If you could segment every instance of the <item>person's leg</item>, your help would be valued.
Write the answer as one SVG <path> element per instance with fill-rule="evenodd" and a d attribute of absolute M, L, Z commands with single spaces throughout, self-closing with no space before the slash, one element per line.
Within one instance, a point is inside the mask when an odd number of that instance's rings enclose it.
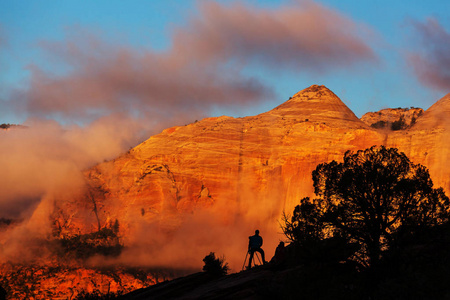
<path fill-rule="evenodd" d="M 257 251 L 261 254 L 262 259 L 262 263 L 263 263 L 267 262 L 265 260 L 265 254 L 263 250 L 264 249 L 259 248 Z"/>
<path fill-rule="evenodd" d="M 254 251 L 250 250 L 249 251 L 250 254 L 249 259 L 248 267 L 249 269 L 251 268 L 251 264 L 253 259 L 254 253 Z"/>

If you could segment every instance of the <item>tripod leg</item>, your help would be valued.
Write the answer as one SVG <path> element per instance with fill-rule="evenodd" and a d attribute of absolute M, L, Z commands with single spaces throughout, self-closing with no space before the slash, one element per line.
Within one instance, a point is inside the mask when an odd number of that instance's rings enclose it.
<path fill-rule="evenodd" d="M 257 252 L 256 255 L 260 264 L 261 266 L 262 264 L 262 262 L 259 256 L 261 254 Z"/>
<path fill-rule="evenodd" d="M 246 254 L 242 269 L 243 270 L 244 270 L 246 261 L 247 261 L 247 258 L 249 253 L 247 251 L 247 254 Z"/>

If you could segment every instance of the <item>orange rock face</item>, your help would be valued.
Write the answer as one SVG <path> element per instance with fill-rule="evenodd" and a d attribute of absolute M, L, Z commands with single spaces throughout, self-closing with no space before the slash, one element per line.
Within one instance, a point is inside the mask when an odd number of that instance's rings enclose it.
<path fill-rule="evenodd" d="M 224 222 L 234 222 L 236 217 L 249 212 L 253 206 L 258 208 L 259 223 L 271 222 L 280 217 L 282 211 L 290 212 L 302 197 L 313 196 L 311 173 L 319 163 L 340 160 L 348 149 L 354 151 L 376 145 L 395 147 L 408 155 L 412 161 L 427 166 L 437 186 L 443 186 L 446 191 L 450 191 L 448 162 L 449 158 L 449 127 L 444 116 L 449 116 L 450 96 L 444 97 L 420 117 L 415 109 L 413 115 L 417 117 L 416 124 L 408 130 L 393 131 L 373 129 L 356 117 L 353 113 L 337 96 L 324 86 L 314 85 L 294 95 L 291 99 L 270 111 L 256 116 L 241 118 L 221 117 L 209 118 L 184 126 L 170 128 L 152 137 L 115 160 L 103 163 L 86 172 L 87 177 L 94 188 L 103 191 L 101 197 L 96 197 L 99 218 L 94 218 L 90 201 L 85 200 L 84 210 L 79 199 L 77 209 L 83 213 L 73 216 L 84 220 L 77 230 L 89 231 L 97 227 L 96 222 L 103 226 L 112 220 L 118 219 L 122 229 L 130 240 L 136 223 L 158 220 L 163 228 L 176 228 L 180 223 L 179 213 L 193 212 L 199 207 L 213 207 L 219 203 L 228 203 L 224 208 Z"/>
<path fill-rule="evenodd" d="M 119 257 L 120 263 L 167 264 L 189 267 L 201 265 L 201 258 L 212 250 L 225 255 L 234 271 L 242 264 L 248 236 L 258 227 L 265 239 L 264 248 L 269 259 L 282 236 L 278 224 L 283 211 L 290 213 L 302 197 L 313 196 L 311 173 L 319 163 L 342 160 L 344 153 L 379 145 L 398 148 L 414 162 L 427 166 L 435 184 L 450 192 L 450 121 L 450 95 L 446 96 L 421 115 L 416 118 L 415 124 L 406 130 L 375 129 L 359 119 L 336 95 L 325 87 L 314 85 L 295 94 L 291 99 L 270 111 L 259 115 L 242 118 L 222 117 L 208 118 L 192 124 L 166 129 L 114 160 L 100 164 L 85 172 L 89 189 L 82 195 L 67 195 L 63 198 L 56 198 L 51 220 L 57 236 L 64 237 L 96 231 L 101 228 L 119 227 L 119 238 L 124 244 L 128 257 Z"/>
<path fill-rule="evenodd" d="M 104 191 L 102 196 L 96 198 L 101 223 L 117 219 L 126 231 L 132 229 L 135 222 L 160 218 L 162 226 L 178 226 L 177 215 L 181 212 L 190 212 L 199 207 L 213 206 L 217 203 L 227 203 L 227 215 L 230 222 L 251 206 L 265 207 L 260 217 L 262 222 L 279 217 L 283 210 L 290 211 L 301 197 L 312 194 L 311 172 L 317 164 L 335 159 L 340 159 L 347 150 L 355 150 L 382 143 L 385 139 L 384 135 L 372 130 L 354 115 L 339 98 L 324 86 L 313 86 L 296 94 L 287 102 L 268 112 L 255 116 L 237 119 L 229 117 L 210 118 L 185 126 L 170 128 L 154 136 L 113 161 L 100 164 L 86 173 L 92 185 Z M 80 217 L 90 219 L 90 226 L 80 229 L 87 232 L 96 226 L 91 213 Z M 83 214 L 89 211 L 90 203 L 78 201 L 77 211 L 82 207 Z"/>

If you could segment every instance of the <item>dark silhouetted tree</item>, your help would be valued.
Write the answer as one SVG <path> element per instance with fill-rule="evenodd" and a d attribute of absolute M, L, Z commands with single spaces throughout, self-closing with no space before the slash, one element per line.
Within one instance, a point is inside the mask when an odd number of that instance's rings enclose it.
<path fill-rule="evenodd" d="M 311 202 L 309 197 L 307 197 L 302 199 L 300 204 L 295 207 L 292 217 L 285 214 L 284 213 L 282 219 L 283 223 L 282 228 L 284 233 L 289 240 L 301 244 L 308 244 L 311 242 L 316 242 L 322 240 L 324 236 L 325 223 L 322 221 L 323 215 L 317 208 L 315 204 Z"/>
<path fill-rule="evenodd" d="M 224 262 L 224 258 L 216 258 L 214 252 L 212 252 L 204 258 L 203 261 L 204 262 L 203 271 L 214 277 L 218 277 L 221 276 L 226 275 L 229 269 L 228 264 Z"/>
<path fill-rule="evenodd" d="M 449 218 L 449 200 L 442 188 L 435 189 L 427 169 L 422 165 L 412 163 L 405 154 L 394 148 L 374 147 L 356 152 L 346 152 L 342 164 L 335 161 L 318 165 L 312 174 L 316 199 L 304 198 L 295 209 L 291 220 L 284 225 L 284 230 L 288 237 L 294 240 L 300 241 L 306 237 L 317 238 L 337 236 L 344 237 L 348 242 L 357 243 L 361 245 L 354 258 L 364 267 L 374 266 L 378 263 L 384 251 L 393 246 L 402 235 L 409 234 L 446 222 Z"/>

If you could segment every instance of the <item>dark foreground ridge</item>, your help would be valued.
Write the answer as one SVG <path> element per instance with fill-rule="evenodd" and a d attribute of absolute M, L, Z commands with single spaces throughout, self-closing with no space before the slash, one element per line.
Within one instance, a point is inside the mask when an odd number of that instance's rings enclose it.
<path fill-rule="evenodd" d="M 302 249 L 289 244 L 287 248 L 287 256 L 283 265 L 274 265 L 273 263 L 217 278 L 211 277 L 205 272 L 194 274 L 134 291 L 119 298 L 125 300 L 164 299 L 347 299 L 447 299 L 450 295 L 450 287 L 448 283 L 450 264 L 450 225 L 446 224 L 422 233 L 411 239 L 401 251 L 395 250 L 387 254 L 377 270 L 365 271 L 358 270 L 350 263 L 344 260 L 348 250 L 331 241 L 324 240 L 322 244 Z"/>
<path fill-rule="evenodd" d="M 250 270 L 240 272 L 217 278 L 211 278 L 205 273 L 197 273 L 170 281 L 161 283 L 147 288 L 138 290 L 123 296 L 119 299 L 135 300 L 142 299 L 263 299 L 265 296 L 274 295 L 280 286 L 275 282 L 283 280 L 283 272 L 275 272 L 267 267 L 257 267 Z"/>

